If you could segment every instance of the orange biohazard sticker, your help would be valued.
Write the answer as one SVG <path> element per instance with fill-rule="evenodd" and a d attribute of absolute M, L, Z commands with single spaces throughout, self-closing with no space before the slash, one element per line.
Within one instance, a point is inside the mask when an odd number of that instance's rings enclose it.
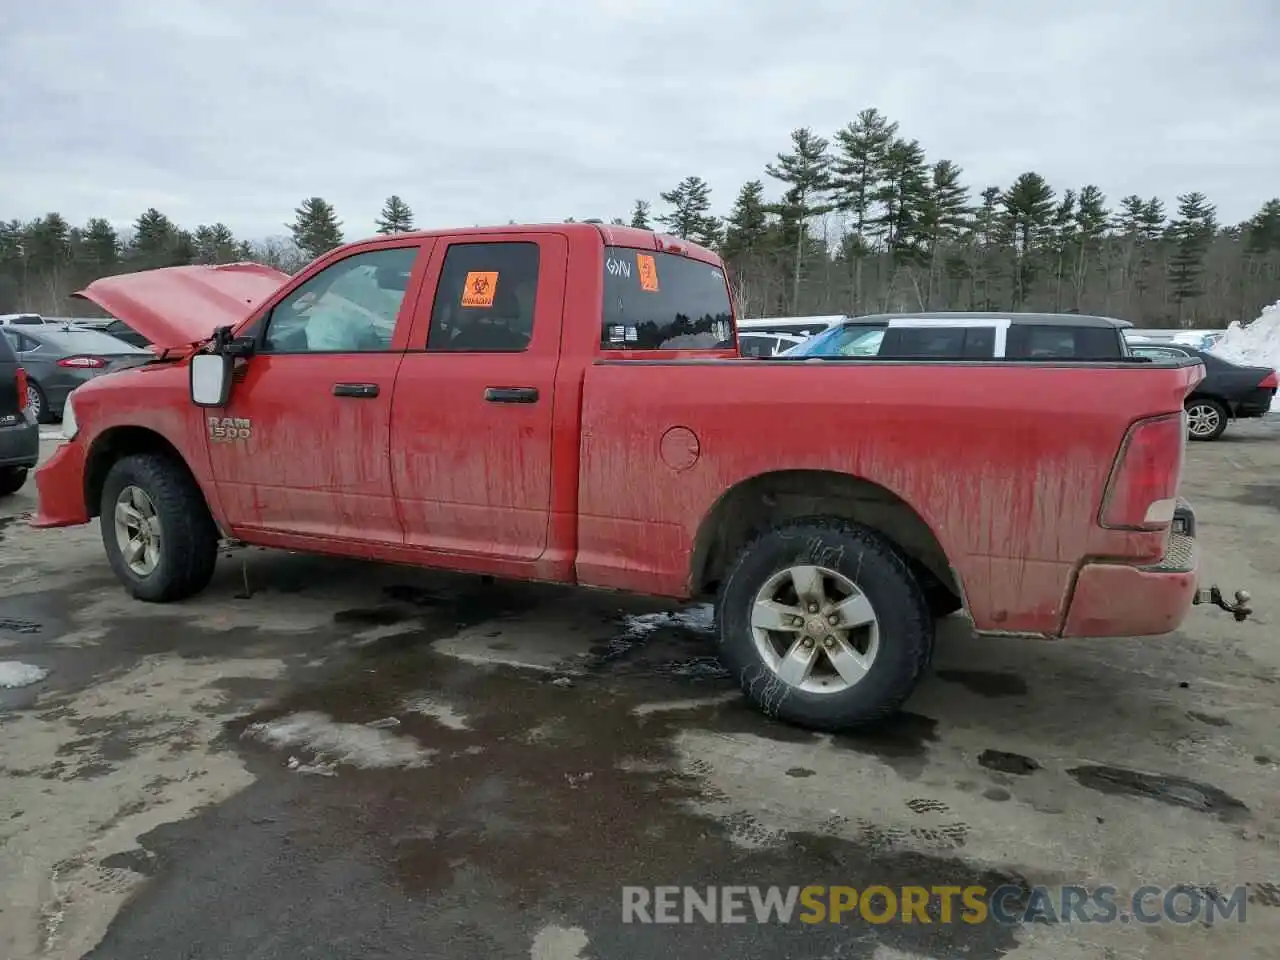
<path fill-rule="evenodd" d="M 467 272 L 461 298 L 461 307 L 489 307 L 493 305 L 499 277 L 497 270 L 490 272 Z"/>
<path fill-rule="evenodd" d="M 637 253 L 636 257 L 641 290 L 648 292 L 659 292 L 659 284 L 655 258 L 651 255 Z"/>

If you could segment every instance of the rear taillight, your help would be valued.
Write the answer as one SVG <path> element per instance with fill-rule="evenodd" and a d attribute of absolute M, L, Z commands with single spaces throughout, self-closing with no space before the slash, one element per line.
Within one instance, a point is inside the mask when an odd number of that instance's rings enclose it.
<path fill-rule="evenodd" d="M 18 396 L 17 403 L 17 409 L 20 414 L 24 412 L 28 403 L 28 379 L 24 368 L 18 367 L 16 373 L 16 383 Z"/>
<path fill-rule="evenodd" d="M 1168 526 L 1173 517 L 1185 450 L 1187 425 L 1185 411 L 1180 413 L 1141 420 L 1131 426 L 1122 445 L 1104 496 L 1100 520 L 1103 527 L 1145 530 L 1156 530 Z"/>
<path fill-rule="evenodd" d="M 1265 389 L 1280 389 L 1280 382 L 1277 378 L 1277 373 L 1273 370 L 1263 378 L 1263 380 L 1258 384 L 1258 388 Z"/>
<path fill-rule="evenodd" d="M 56 361 L 58 366 L 66 368 L 79 368 L 100 369 L 108 366 L 108 361 L 100 357 L 88 356 L 69 356 Z"/>

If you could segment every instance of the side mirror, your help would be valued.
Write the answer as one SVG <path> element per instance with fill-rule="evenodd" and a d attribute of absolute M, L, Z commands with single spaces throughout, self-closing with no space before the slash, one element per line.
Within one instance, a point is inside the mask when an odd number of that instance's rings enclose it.
<path fill-rule="evenodd" d="M 232 381 L 234 358 L 223 354 L 198 353 L 192 357 L 190 365 L 190 394 L 192 402 L 197 406 L 214 408 L 225 406 L 228 402 Z"/>

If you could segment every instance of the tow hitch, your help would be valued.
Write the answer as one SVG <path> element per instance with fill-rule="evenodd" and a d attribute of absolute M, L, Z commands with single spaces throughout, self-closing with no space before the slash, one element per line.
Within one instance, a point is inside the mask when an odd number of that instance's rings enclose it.
<path fill-rule="evenodd" d="M 1252 608 L 1248 606 L 1251 596 L 1246 590 L 1236 590 L 1234 596 L 1236 603 L 1230 604 L 1226 601 L 1219 587 L 1215 585 L 1207 589 L 1198 589 L 1193 600 L 1194 605 L 1208 603 L 1218 607 L 1225 611 L 1232 613 L 1236 621 L 1244 621 L 1253 613 Z"/>

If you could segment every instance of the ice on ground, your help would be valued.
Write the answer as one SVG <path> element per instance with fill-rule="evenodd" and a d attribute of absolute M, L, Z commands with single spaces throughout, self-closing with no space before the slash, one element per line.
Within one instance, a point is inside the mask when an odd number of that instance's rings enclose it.
<path fill-rule="evenodd" d="M 1229 361 L 1246 365 L 1269 367 L 1280 371 L 1280 301 L 1263 309 L 1261 315 L 1247 326 L 1243 326 L 1238 322 L 1232 322 L 1223 336 L 1210 352 Z M 1271 412 L 1280 412 L 1274 399 Z"/>
<path fill-rule="evenodd" d="M 415 740 L 361 724 L 341 723 L 319 712 L 303 711 L 266 722 L 253 724 L 246 731 L 246 735 L 274 747 L 307 750 L 314 754 L 317 768 L 329 765 L 348 765 L 364 769 L 426 767 L 435 751 L 421 747 Z"/>
<path fill-rule="evenodd" d="M 14 661 L 2 661 L 0 665 L 0 688 L 13 689 L 25 687 L 39 682 L 48 676 L 49 671 L 41 667 Z"/>
<path fill-rule="evenodd" d="M 682 611 L 674 611 L 637 615 L 631 615 L 623 617 L 623 634 L 626 639 L 642 639 L 660 628 L 671 627 L 683 628 L 690 631 L 711 634 L 714 630 L 714 607 L 709 604 L 699 604 Z"/>

